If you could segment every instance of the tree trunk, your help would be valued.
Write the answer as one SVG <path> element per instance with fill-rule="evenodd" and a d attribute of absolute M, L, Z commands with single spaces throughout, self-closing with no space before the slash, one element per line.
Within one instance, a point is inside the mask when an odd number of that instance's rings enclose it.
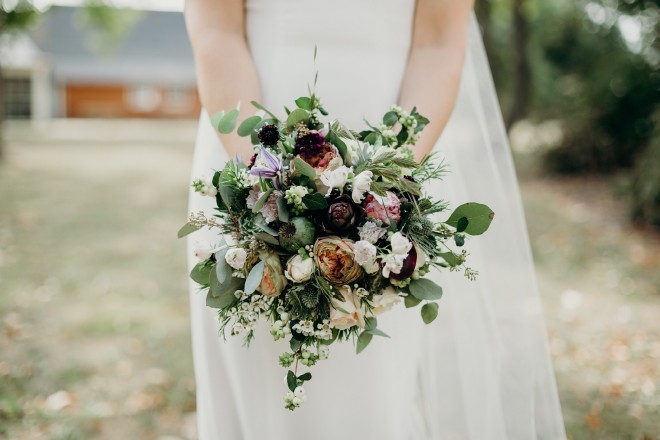
<path fill-rule="evenodd" d="M 506 124 L 508 130 L 513 124 L 527 115 L 531 96 L 530 94 L 531 82 L 531 68 L 527 48 L 527 42 L 529 34 L 529 23 L 527 15 L 527 0 L 512 0 L 512 54 L 514 81 L 514 85 L 512 101 Z"/>
<path fill-rule="evenodd" d="M 483 0 L 475 3 L 475 11 L 482 34 L 483 43 L 486 51 L 492 74 L 495 84 L 499 84 L 499 71 L 498 64 L 496 61 L 496 54 L 494 38 L 492 27 L 492 0 Z"/>

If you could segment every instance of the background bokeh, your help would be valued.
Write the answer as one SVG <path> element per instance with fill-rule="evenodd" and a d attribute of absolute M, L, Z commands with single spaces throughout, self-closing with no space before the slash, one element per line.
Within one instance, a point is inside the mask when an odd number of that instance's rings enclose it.
<path fill-rule="evenodd" d="M 185 221 L 188 176 L 199 104 L 195 94 L 191 55 L 177 1 L 151 2 L 151 10 L 113 8 L 98 0 L 81 7 L 49 7 L 48 2 L 0 0 L 0 65 L 2 69 L 0 189 L 0 438 L 33 439 L 137 438 L 167 440 L 196 438 L 194 387 L 190 342 L 184 243 L 175 239 L 176 230 Z M 660 234 L 660 208 L 659 1 L 605 0 L 477 0 L 477 10 L 511 140 L 527 216 L 567 430 L 571 439 L 660 439 Z"/>

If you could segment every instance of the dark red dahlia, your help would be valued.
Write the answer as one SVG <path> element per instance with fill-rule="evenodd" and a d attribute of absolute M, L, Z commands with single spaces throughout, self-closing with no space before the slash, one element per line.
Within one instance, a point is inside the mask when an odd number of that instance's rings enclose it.
<path fill-rule="evenodd" d="M 266 125 L 259 130 L 258 137 L 262 144 L 266 146 L 275 146 L 280 139 L 280 133 L 275 124 L 269 124 L 271 125 Z"/>
<path fill-rule="evenodd" d="M 323 149 L 326 143 L 324 136 L 315 131 L 311 131 L 297 138 L 294 154 L 300 155 L 304 160 L 309 159 L 318 155 Z"/>
<path fill-rule="evenodd" d="M 256 152 L 255 154 L 251 156 L 248 166 L 248 169 L 250 169 L 254 166 L 257 156 Z"/>

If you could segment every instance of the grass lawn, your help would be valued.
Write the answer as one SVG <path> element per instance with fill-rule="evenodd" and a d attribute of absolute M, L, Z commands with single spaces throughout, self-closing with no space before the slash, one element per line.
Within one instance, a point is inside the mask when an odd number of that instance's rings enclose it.
<path fill-rule="evenodd" d="M 188 175 L 195 124 L 185 123 L 116 123 L 48 127 L 39 134 L 19 124 L 10 125 L 7 158 L 0 166 L 0 438 L 38 439 L 195 439 L 195 406 L 189 328 L 184 242 L 175 240 L 175 232 L 185 219 Z M 533 243 L 567 428 L 572 439 L 654 439 L 660 437 L 660 353 L 659 236 L 629 227 L 621 203 L 610 196 L 610 183 L 593 180 L 550 180 L 525 173 L 521 183 Z"/>

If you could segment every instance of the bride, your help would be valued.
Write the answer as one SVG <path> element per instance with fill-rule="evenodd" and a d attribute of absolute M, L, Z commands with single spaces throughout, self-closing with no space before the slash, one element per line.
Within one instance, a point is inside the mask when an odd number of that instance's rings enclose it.
<path fill-rule="evenodd" d="M 265 326 L 257 330 L 254 344 L 247 350 L 239 338 L 221 340 L 215 310 L 205 307 L 205 298 L 191 282 L 190 298 L 200 438 L 238 440 L 330 439 L 365 440 L 444 439 L 565 439 L 565 435 L 517 184 L 506 136 L 470 0 L 187 0 L 185 10 L 187 26 L 195 55 L 199 89 L 203 106 L 193 164 L 193 177 L 206 176 L 236 154 L 246 160 L 252 152 L 248 140 L 230 135 L 217 137 L 207 114 L 234 107 L 240 100 L 243 117 L 253 112 L 246 104 L 255 99 L 274 111 L 307 92 L 306 85 L 314 78 L 313 51 L 317 45 L 318 93 L 327 109 L 351 127 L 364 127 L 363 119 L 375 122 L 394 102 L 407 109 L 415 106 L 432 121 L 415 147 L 416 159 L 438 150 L 452 168 L 445 180 L 426 189 L 432 197 L 455 201 L 472 200 L 488 204 L 498 214 L 488 234 L 468 244 L 472 263 L 481 273 L 475 282 L 455 273 L 436 274 L 434 280 L 445 288 L 438 319 L 426 327 L 415 309 L 394 311 L 383 316 L 378 325 L 393 338 L 377 340 L 358 356 L 351 344 L 334 344 L 329 359 L 318 365 L 307 391 L 315 397 L 293 413 L 283 410 L 282 394 L 284 370 L 275 364 L 282 347 L 272 341 Z M 194 243 L 218 241 L 215 233 L 204 230 L 193 234 L 189 240 L 190 266 L 194 265 Z M 212 211 L 212 198 L 190 195 L 190 211 Z"/>

